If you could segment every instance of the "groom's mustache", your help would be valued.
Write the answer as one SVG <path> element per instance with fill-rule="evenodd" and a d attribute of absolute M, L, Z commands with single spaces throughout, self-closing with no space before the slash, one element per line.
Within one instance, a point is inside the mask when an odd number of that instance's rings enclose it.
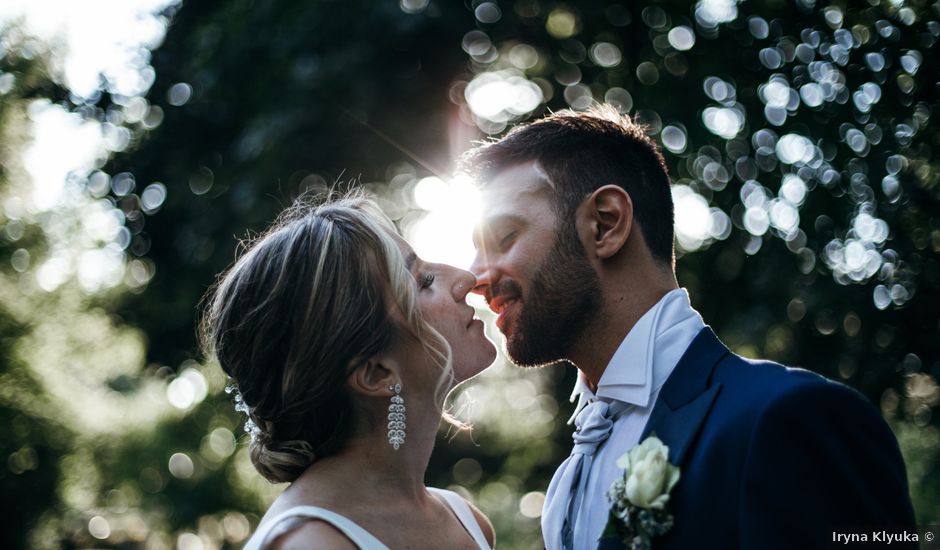
<path fill-rule="evenodd" d="M 520 285 L 516 282 L 510 279 L 499 280 L 496 284 L 488 286 L 484 294 L 485 301 L 493 312 L 500 313 L 505 302 L 522 298 L 522 290 Z"/>

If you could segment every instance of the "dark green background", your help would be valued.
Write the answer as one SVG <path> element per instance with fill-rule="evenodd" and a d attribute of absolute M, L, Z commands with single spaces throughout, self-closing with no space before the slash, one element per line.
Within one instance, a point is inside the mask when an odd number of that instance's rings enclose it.
<path fill-rule="evenodd" d="M 109 174 L 132 172 L 139 192 L 152 181 L 165 183 L 169 197 L 154 215 L 128 215 L 134 236 L 127 255 L 151 262 L 156 274 L 143 292 L 123 288 L 88 296 L 69 283 L 53 294 L 7 291 L 0 307 L 0 425 L 8 428 L 0 446 L 7 468 L 0 467 L 0 535 L 3 547 L 142 547 L 147 540 L 174 546 L 182 533 L 195 533 L 216 545 L 237 546 L 239 525 L 256 523 L 273 491 L 249 479 L 244 451 L 206 460 L 207 434 L 222 427 L 246 442 L 214 366 L 199 366 L 194 333 L 195 306 L 216 275 L 233 260 L 237 239 L 262 230 L 298 193 L 338 181 L 360 182 L 385 199 L 395 200 L 386 184 L 398 173 L 417 178 L 450 171 L 458 154 L 483 133 L 460 121 L 463 84 L 502 62 L 513 43 L 532 44 L 541 59 L 525 76 L 543 79 L 554 95 L 531 116 L 567 107 L 557 74 L 575 64 L 598 101 L 611 86 L 626 89 L 646 122 L 684 125 L 689 145 L 683 153 L 666 155 L 674 181 L 689 185 L 736 222 L 729 236 L 678 259 L 679 279 L 706 320 L 739 353 L 805 367 L 855 387 L 880 408 L 902 443 L 920 524 L 940 522 L 940 434 L 938 427 L 940 228 L 938 197 L 937 67 L 938 8 L 925 1 L 906 2 L 915 20 L 889 2 L 807 3 L 750 0 L 739 5 L 736 19 L 712 29 L 696 20 L 694 3 L 672 1 L 655 3 L 503 1 L 499 21 L 484 24 L 474 17 L 474 4 L 435 0 L 417 13 L 407 13 L 395 2 L 203 0 L 172 8 L 166 40 L 151 55 L 157 78 L 146 99 L 163 110 L 163 123 L 148 132 L 136 127 L 131 148 L 112 157 L 102 169 Z M 569 451 L 568 402 L 575 369 L 556 367 L 535 375 L 501 366 L 500 377 L 529 378 L 545 396 L 533 405 L 553 415 L 551 435 L 524 431 L 525 410 L 490 411 L 503 421 L 477 424 L 472 436 L 442 437 L 428 470 L 428 485 L 463 483 L 493 521 L 502 547 L 538 548 L 537 519 L 520 514 L 519 501 L 526 493 L 544 491 L 554 469 Z M 130 402 L 149 398 L 141 388 L 168 382 L 189 366 L 209 378 L 209 397 L 185 413 L 92 437 L 59 407 L 47 379 L 57 369 L 84 369 L 81 352 L 74 362 L 39 366 L 43 320 L 58 318 L 74 329 L 95 318 L 109 328 L 83 344 L 105 358 L 118 345 L 142 350 L 126 375 L 98 379 Z M 805 135 L 821 147 L 840 178 L 827 186 L 808 177 L 811 190 L 800 210 L 801 247 L 773 231 L 755 238 L 740 224 L 742 179 L 734 175 L 722 190 L 705 186 L 694 169 L 696 158 L 709 156 L 733 174 L 736 160 L 756 155 L 749 137 L 762 128 Z M 759 63 L 760 50 L 779 46 L 785 54 L 816 30 L 823 42 L 835 43 L 834 28 L 825 18 L 829 5 L 844 11 L 842 27 L 871 37 L 850 51 L 848 63 L 838 66 L 850 93 L 869 80 L 881 84 L 882 97 L 869 114 L 858 113 L 850 99 L 812 109 L 803 104 L 778 128 L 765 120 L 759 87 L 777 73 L 796 83 L 806 81 L 807 65 L 796 58 L 773 70 Z M 0 69 L 17 75 L 17 87 L 0 102 L 0 125 L 15 125 L 26 101 L 44 97 L 98 120 L 127 103 L 104 92 L 95 101 L 79 101 L 50 78 L 43 59 L 10 47 L 0 57 Z M 895 250 L 894 268 L 854 282 L 834 276 L 821 257 L 831 239 L 846 239 L 862 202 L 891 228 L 880 250 Z M 730 143 L 712 134 L 702 123 L 703 108 L 716 105 L 702 89 L 708 75 L 735 84 L 737 102 L 747 115 L 740 137 Z M 19 248 L 39 257 L 52 246 L 38 229 L 28 227 L 22 238 L 0 237 L 4 281 L 17 277 L 6 260 Z M 571 53 L 599 41 L 614 43 L 624 54 L 620 65 L 602 69 L 586 58 L 570 63 Z M 484 30 L 501 56 L 492 64 L 476 62 L 460 47 L 466 32 Z M 843 124 L 878 126 L 884 137 L 863 155 L 845 145 Z M 897 153 L 908 158 L 898 197 L 884 194 L 885 160 Z M 696 29 L 696 45 L 686 53 L 663 47 L 667 30 L 679 24 Z M 546 19 L 564 9 L 578 18 L 576 34 L 564 40 L 546 32 Z M 900 58 L 914 49 L 923 57 L 908 93 L 899 88 Z M 911 297 L 880 310 L 872 296 L 877 285 L 900 286 Z M 774 195 L 791 167 L 773 162 L 755 178 Z M 181 451 L 195 462 L 195 475 L 181 480 L 168 472 L 168 459 Z M 182 107 L 168 104 L 168 89 L 180 81 L 192 85 L 193 95 Z M 105 540 L 92 539 L 87 527 L 92 516 L 105 517 L 115 535 Z M 889 65 L 876 76 L 864 64 L 865 53 L 882 53 Z M 659 68 L 656 83 L 639 81 L 635 68 L 646 61 Z M 111 194 L 109 199 L 128 214 L 139 209 L 136 198 Z M 20 176 L 8 160 L 0 180 L 11 194 Z M 768 36 L 756 38 L 747 25 L 753 15 L 768 22 Z M 895 137 L 898 123 L 917 126 L 912 138 Z M 212 185 L 204 195 L 191 192 L 193 184 Z"/>

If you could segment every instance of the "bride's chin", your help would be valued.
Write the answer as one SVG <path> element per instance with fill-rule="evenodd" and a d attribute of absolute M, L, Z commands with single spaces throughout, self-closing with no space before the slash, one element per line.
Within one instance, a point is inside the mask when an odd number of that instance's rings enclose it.
<path fill-rule="evenodd" d="M 450 392 L 467 382 L 471 380 L 494 365 L 497 354 L 495 348 L 493 346 L 491 354 L 488 354 L 489 358 L 487 361 L 481 361 L 479 365 L 476 365 L 472 368 L 464 370 L 464 369 L 455 370 L 455 374 L 454 381 L 451 387 Z"/>

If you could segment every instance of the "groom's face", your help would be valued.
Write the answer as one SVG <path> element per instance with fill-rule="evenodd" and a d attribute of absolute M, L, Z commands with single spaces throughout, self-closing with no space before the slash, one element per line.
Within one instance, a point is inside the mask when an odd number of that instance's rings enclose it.
<path fill-rule="evenodd" d="M 493 178 L 483 191 L 483 219 L 474 236 L 477 255 L 471 269 L 478 280 L 474 291 L 483 295 L 490 307 L 498 316 L 496 324 L 506 338 L 507 353 L 515 364 L 522 366 L 539 366 L 568 358 L 574 344 L 595 315 L 601 295 L 597 274 L 587 258 L 572 219 L 559 219 L 552 205 L 554 191 L 544 171 L 534 161 L 508 168 Z"/>

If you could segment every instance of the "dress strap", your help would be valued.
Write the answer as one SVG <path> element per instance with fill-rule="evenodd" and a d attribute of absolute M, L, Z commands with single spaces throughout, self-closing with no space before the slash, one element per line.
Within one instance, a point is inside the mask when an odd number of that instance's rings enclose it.
<path fill-rule="evenodd" d="M 466 501 L 458 494 L 452 491 L 428 487 L 428 490 L 442 497 L 451 509 L 457 518 L 476 543 L 481 550 L 490 550 L 491 548 L 475 516 Z"/>
<path fill-rule="evenodd" d="M 295 517 L 321 520 L 326 522 L 341 532 L 348 538 L 361 550 L 390 550 L 386 546 L 366 530 L 344 516 L 322 508 L 311 506 L 298 506 L 289 509 L 268 521 L 258 529 L 246 544 L 243 550 L 262 550 L 267 548 L 268 540 L 273 530 L 286 520 Z"/>

